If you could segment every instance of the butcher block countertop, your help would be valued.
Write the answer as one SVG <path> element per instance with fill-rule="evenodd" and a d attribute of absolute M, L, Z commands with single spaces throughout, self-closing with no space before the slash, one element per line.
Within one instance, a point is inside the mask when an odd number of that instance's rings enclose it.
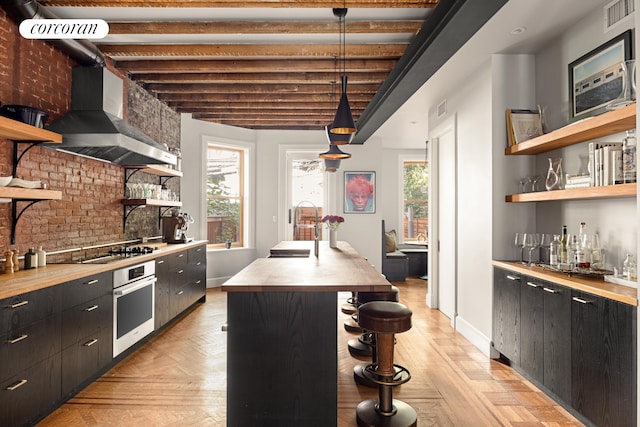
<path fill-rule="evenodd" d="M 541 267 L 524 265 L 517 262 L 505 261 L 492 261 L 494 266 L 506 269 L 533 277 L 562 285 L 580 291 L 589 293 L 631 305 L 637 306 L 637 289 L 607 282 L 600 278 L 589 278 L 575 275 L 573 276 L 563 273 L 555 272 Z"/>
<path fill-rule="evenodd" d="M 391 290 L 391 284 L 345 241 L 338 241 L 338 248 L 330 248 L 328 240 L 319 242 L 319 258 L 314 256 L 314 241 L 286 241 L 278 244 L 270 251 L 277 257 L 259 258 L 239 272 L 222 285 L 222 290 L 229 292 L 329 292 L 352 291 L 370 292 Z M 306 250 L 310 251 L 308 257 L 300 254 Z"/>
<path fill-rule="evenodd" d="M 100 273 L 117 269 L 136 264 L 173 253 L 179 252 L 206 243 L 206 241 L 194 241 L 183 244 L 174 244 L 160 247 L 152 253 L 123 259 L 106 264 L 77 264 L 73 263 L 65 264 L 50 264 L 35 269 L 23 270 L 10 274 L 0 273 L 0 300 L 28 292 L 34 291 Z"/>

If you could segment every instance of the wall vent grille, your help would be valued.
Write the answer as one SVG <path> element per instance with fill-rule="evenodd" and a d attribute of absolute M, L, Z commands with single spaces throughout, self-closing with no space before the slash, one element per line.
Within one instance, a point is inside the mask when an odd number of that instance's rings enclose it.
<path fill-rule="evenodd" d="M 603 7 L 604 15 L 604 30 L 605 32 L 609 31 L 617 26 L 622 22 L 623 22 L 634 13 L 635 9 L 634 0 L 614 0 Z"/>
<path fill-rule="evenodd" d="M 446 99 L 442 101 L 437 105 L 437 118 L 441 118 L 442 117 L 446 114 L 447 110 L 446 103 Z"/>

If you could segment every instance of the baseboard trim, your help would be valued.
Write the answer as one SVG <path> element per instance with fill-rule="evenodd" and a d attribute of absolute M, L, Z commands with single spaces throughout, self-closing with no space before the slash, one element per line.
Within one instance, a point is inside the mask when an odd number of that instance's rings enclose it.
<path fill-rule="evenodd" d="M 488 357 L 491 357 L 491 339 L 482 334 L 479 330 L 459 316 L 456 316 L 456 330 L 476 347 L 484 354 Z"/>

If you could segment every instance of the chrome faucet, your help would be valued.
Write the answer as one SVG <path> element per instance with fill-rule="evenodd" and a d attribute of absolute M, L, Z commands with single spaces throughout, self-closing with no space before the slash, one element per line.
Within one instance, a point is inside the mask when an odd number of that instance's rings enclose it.
<path fill-rule="evenodd" d="M 315 212 L 314 238 L 314 253 L 317 258 L 319 255 L 319 210 L 317 206 L 313 203 L 308 201 L 300 201 L 296 206 L 294 210 L 293 228 L 293 232 L 294 238 L 298 237 L 298 209 L 304 204 L 310 204 L 314 208 Z"/>

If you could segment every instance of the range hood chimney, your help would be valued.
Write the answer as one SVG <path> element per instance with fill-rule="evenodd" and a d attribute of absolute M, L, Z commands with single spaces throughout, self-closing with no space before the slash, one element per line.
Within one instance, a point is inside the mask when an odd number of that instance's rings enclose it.
<path fill-rule="evenodd" d="M 72 70 L 72 92 L 71 111 L 47 127 L 47 129 L 63 135 L 62 144 L 49 145 L 48 147 L 120 165 L 177 164 L 177 157 L 138 129 L 123 121 L 123 80 L 103 67 L 77 67 Z"/>

